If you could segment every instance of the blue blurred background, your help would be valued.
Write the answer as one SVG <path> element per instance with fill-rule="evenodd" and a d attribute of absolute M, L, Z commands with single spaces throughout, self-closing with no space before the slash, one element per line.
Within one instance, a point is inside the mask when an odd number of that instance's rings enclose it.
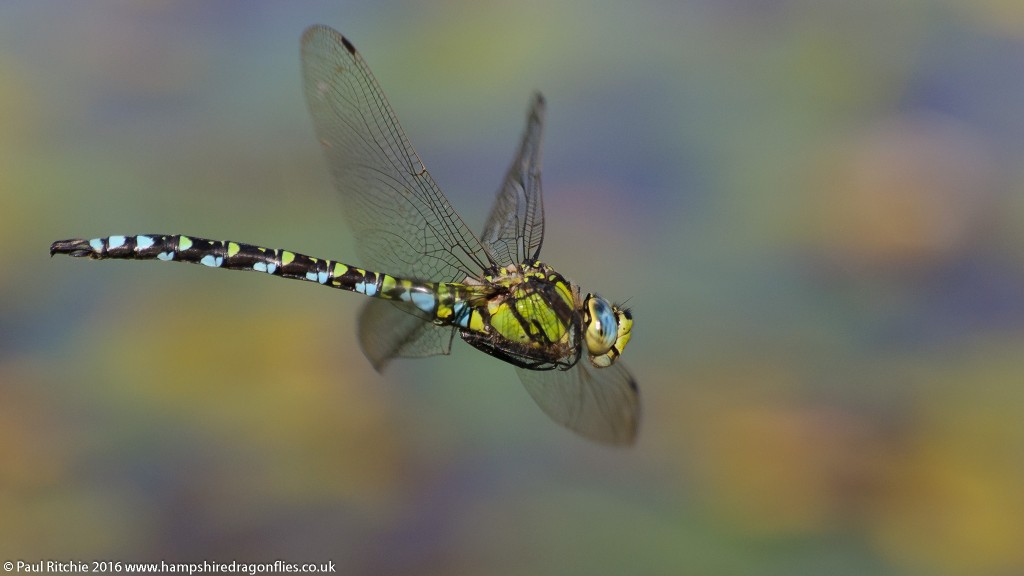
<path fill-rule="evenodd" d="M 708 0 L 645 2 L 66 2 L 23 0 L 0 3 L 0 459 L 0 559 L 336 562 L 348 574 L 1022 574 L 1024 565 L 1024 4 L 1011 0 Z M 627 451 L 594 446 L 551 423 L 525 394 L 511 369 L 459 343 L 450 357 L 396 363 L 383 377 L 372 370 L 353 339 L 360 297 L 307 285 L 183 266 L 48 258 L 51 240 L 123 233 L 185 233 L 260 243 L 346 261 L 356 253 L 306 113 L 300 82 L 298 37 L 310 23 L 329 24 L 349 36 L 368 60 L 430 171 L 472 227 L 479 230 L 518 139 L 530 93 L 542 89 L 549 101 L 545 143 L 546 259 L 584 287 L 634 307 L 634 339 L 624 357 L 642 386 L 644 415 L 639 443 Z"/>

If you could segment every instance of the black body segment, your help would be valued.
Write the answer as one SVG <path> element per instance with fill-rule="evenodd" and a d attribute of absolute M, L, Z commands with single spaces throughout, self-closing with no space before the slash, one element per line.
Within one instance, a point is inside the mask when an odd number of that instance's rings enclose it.
<path fill-rule="evenodd" d="M 61 254 L 98 260 L 111 259 L 177 261 L 230 270 L 253 271 L 284 278 L 308 281 L 335 288 L 391 300 L 416 302 L 423 313 L 436 315 L 438 308 L 436 294 L 449 294 L 448 305 L 454 304 L 453 298 L 465 294 L 455 289 L 440 290 L 437 283 L 400 280 L 386 274 L 368 271 L 331 260 L 312 257 L 288 250 L 267 248 L 239 242 L 214 240 L 184 235 L 147 235 L 102 237 L 90 240 L 76 239 L 53 242 L 50 251 L 51 255 Z M 431 306 L 429 299 L 435 300 Z"/>

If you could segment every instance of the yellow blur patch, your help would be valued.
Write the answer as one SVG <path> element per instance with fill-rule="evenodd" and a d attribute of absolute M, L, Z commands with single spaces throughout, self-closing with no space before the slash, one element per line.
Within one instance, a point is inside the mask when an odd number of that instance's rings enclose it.
<path fill-rule="evenodd" d="M 295 260 L 295 254 L 289 251 L 281 251 L 281 259 L 282 265 L 286 266 Z"/>
<path fill-rule="evenodd" d="M 192 247 L 193 243 L 189 237 L 185 236 L 180 236 L 178 246 L 178 250 L 186 250 Z"/>
<path fill-rule="evenodd" d="M 240 252 L 240 247 L 238 243 L 233 242 L 229 242 L 228 245 L 227 256 L 232 257 L 236 255 Z"/>

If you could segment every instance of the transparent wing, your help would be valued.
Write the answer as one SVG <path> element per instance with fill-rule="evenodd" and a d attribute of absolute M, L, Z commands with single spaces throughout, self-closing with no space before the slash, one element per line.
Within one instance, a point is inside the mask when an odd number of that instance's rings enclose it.
<path fill-rule="evenodd" d="M 336 189 L 342 197 L 346 219 L 354 233 L 358 251 L 366 267 L 394 275 L 430 281 L 461 281 L 468 277 L 475 277 L 491 264 L 483 247 L 452 207 L 428 173 L 404 132 L 367 64 L 349 41 L 336 31 L 324 26 L 313 26 L 306 30 L 302 39 L 302 64 L 305 94 L 317 134 L 326 154 Z"/>
<path fill-rule="evenodd" d="M 422 357 L 450 353 L 454 328 L 437 326 L 418 315 L 413 307 L 404 307 L 398 303 L 384 300 L 370 299 L 363 308 L 359 316 L 358 335 L 362 350 L 376 370 L 382 371 L 394 357 Z"/>
<path fill-rule="evenodd" d="M 567 371 L 554 370 L 540 371 L 516 368 L 519 378 L 531 396 L 544 412 L 556 422 L 590 439 L 607 444 L 631 444 L 635 441 L 640 415 L 639 391 L 636 382 L 620 361 L 606 368 L 594 368 L 586 359 L 582 359 Z"/>
<path fill-rule="evenodd" d="M 542 245 L 544 230 L 544 220 L 541 181 L 541 144 L 545 107 L 545 101 L 541 93 L 536 93 L 527 116 L 526 126 L 515 158 L 510 166 L 487 221 L 481 240 L 495 262 L 500 266 L 520 263 L 527 259 L 537 259 Z"/>

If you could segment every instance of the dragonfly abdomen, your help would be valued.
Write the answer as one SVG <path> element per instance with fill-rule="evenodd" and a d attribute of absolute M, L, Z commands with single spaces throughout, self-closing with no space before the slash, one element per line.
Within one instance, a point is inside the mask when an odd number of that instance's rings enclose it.
<path fill-rule="evenodd" d="M 406 302 L 440 324 L 468 325 L 469 311 L 465 299 L 469 296 L 466 287 L 460 284 L 443 284 L 396 278 L 390 275 L 366 270 L 328 259 L 321 259 L 282 249 L 267 248 L 239 242 L 214 240 L 184 235 L 118 235 L 87 240 L 75 239 L 53 242 L 49 253 L 97 259 L 155 260 L 185 262 L 223 269 L 261 272 L 274 276 L 307 281 L 372 297 Z"/>
<path fill-rule="evenodd" d="M 59 253 L 99 260 L 112 259 L 177 261 L 203 265 L 208 267 L 263 272 L 271 275 L 326 284 L 331 276 L 333 262 L 279 249 L 273 249 L 232 241 L 212 240 L 184 235 L 148 235 L 135 236 L 117 235 L 87 240 L 77 239 L 54 242 L 50 249 L 51 255 Z M 341 272 L 349 271 L 347 266 Z"/>

